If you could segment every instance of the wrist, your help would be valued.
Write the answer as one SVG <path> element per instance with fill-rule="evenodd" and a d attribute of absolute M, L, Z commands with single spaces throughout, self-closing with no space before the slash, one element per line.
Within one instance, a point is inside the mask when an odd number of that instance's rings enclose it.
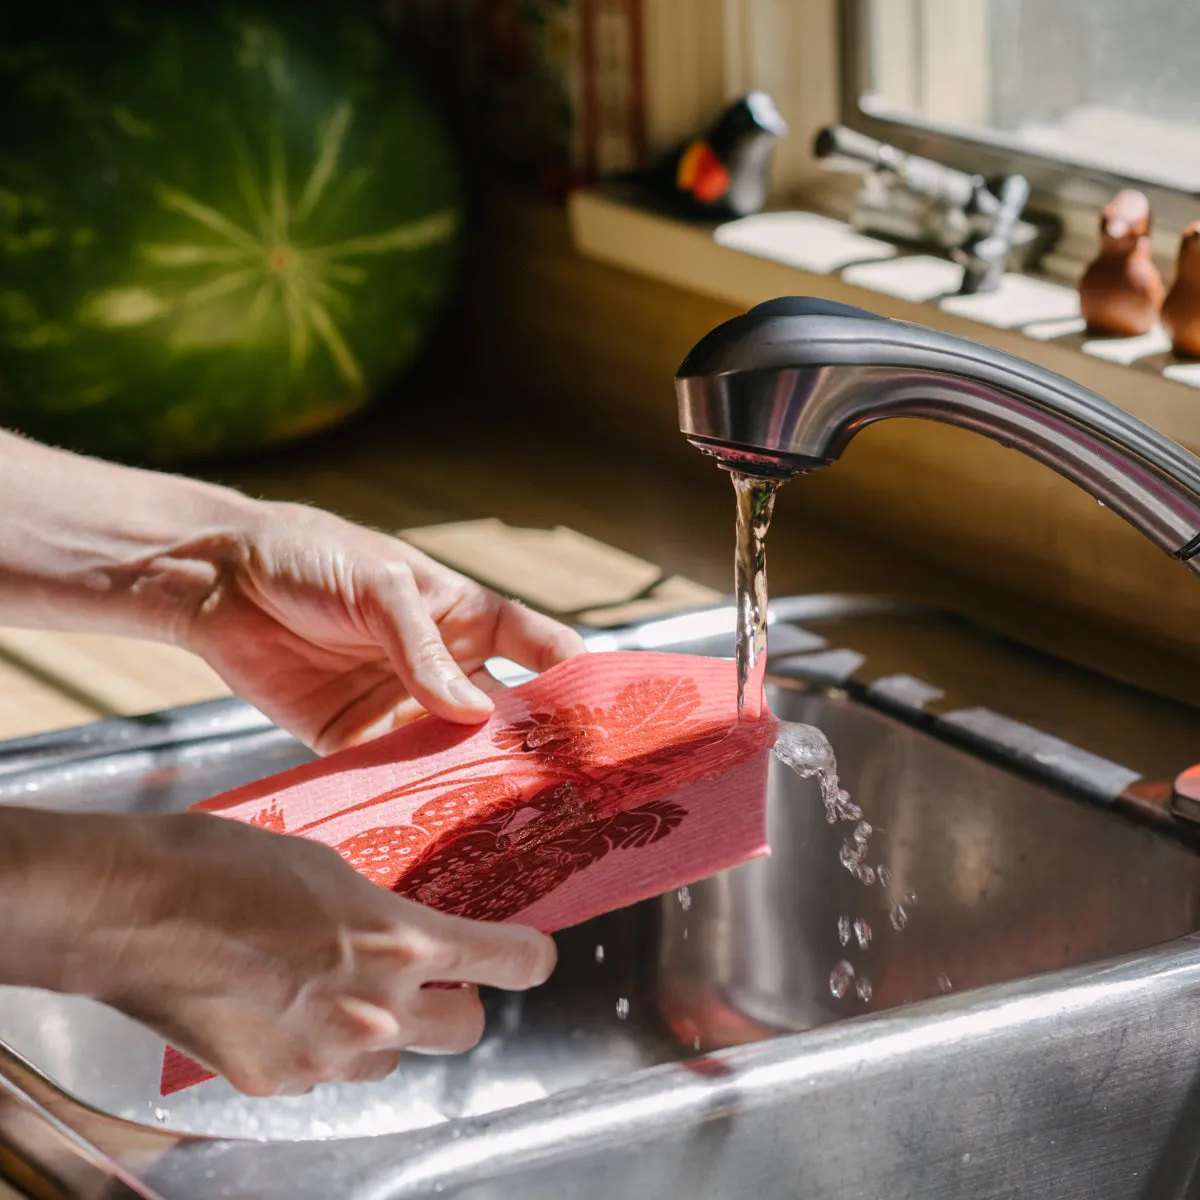
<path fill-rule="evenodd" d="M 122 949 L 139 919 L 152 912 L 153 866 L 153 831 L 146 818 L 105 814 L 69 814 L 5 806 L 0 807 L 0 908 L 5 914 L 4 930 L 0 932 L 0 983 L 103 998 L 111 991 L 121 967 Z"/>
<path fill-rule="evenodd" d="M 228 489 L 182 477 L 120 467 L 54 450 L 7 435 L 0 435 L 0 505 L 7 511 L 5 537 L 0 544 L 0 623 L 127 635 L 172 642 L 183 642 L 192 616 L 226 573 L 239 562 L 266 505 Z"/>

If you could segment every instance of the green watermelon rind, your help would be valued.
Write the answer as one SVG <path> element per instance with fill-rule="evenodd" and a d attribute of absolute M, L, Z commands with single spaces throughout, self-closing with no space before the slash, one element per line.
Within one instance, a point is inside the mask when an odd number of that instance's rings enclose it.
<path fill-rule="evenodd" d="M 125 0 L 110 70 L 86 65 L 68 33 L 48 29 L 0 53 L 0 105 L 19 94 L 27 120 L 0 132 L 0 419 L 40 438 L 113 457 L 163 462 L 200 454 L 242 451 L 312 433 L 360 409 L 383 383 L 410 363 L 452 288 L 460 263 L 462 210 L 459 181 L 445 132 L 410 75 L 388 70 L 385 52 L 367 25 L 340 15 L 321 27 L 263 0 L 226 0 L 217 22 L 176 24 L 142 0 Z M 201 103 L 165 104 L 180 79 L 214 82 Z"/>

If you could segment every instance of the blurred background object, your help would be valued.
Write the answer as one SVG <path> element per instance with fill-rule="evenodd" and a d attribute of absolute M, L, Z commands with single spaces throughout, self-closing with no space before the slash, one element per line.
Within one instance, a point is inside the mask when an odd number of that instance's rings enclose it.
<path fill-rule="evenodd" d="M 415 356 L 450 290 L 456 268 L 462 212 L 457 166 L 440 119 L 411 72 L 398 63 L 367 1 L 220 0 L 212 6 L 119 0 L 87 7 L 54 1 L 5 8 L 0 16 L 0 140 L 0 420 L 40 438 L 112 457 L 159 463 L 214 452 L 240 452 L 327 428 L 358 409 Z"/>
<path fill-rule="evenodd" d="M 759 212 L 766 202 L 770 186 L 772 159 L 776 141 L 787 133 L 787 126 L 768 94 L 756 90 L 728 104 L 705 130 L 672 148 L 647 169 L 618 177 L 641 185 L 649 191 L 649 199 L 664 203 L 684 215 L 718 218 L 740 218 Z"/>
<path fill-rule="evenodd" d="M 849 0 L 856 105 L 868 117 L 964 137 L 1005 150 L 1144 180 L 1149 185 L 1195 191 L 1200 188 L 1200 128 L 1195 117 L 1200 98 L 1200 77 L 1194 68 L 1194 49 L 1200 33 L 1200 9 L 1181 0 L 1147 0 L 1139 5 L 1113 0 Z"/>
<path fill-rule="evenodd" d="M 1145 334 L 1157 324 L 1164 299 L 1164 283 L 1153 259 L 1150 240 L 1151 214 L 1148 199 L 1139 191 L 1127 189 L 1117 194 L 1102 211 L 1100 219 L 1100 243 L 1098 255 L 1087 268 L 1079 283 L 1081 311 L 1090 332 L 1129 337 Z"/>
<path fill-rule="evenodd" d="M 497 169 L 547 197 L 560 198 L 571 187 L 642 166 L 646 156 L 646 75 L 643 0 L 383 0 L 385 14 L 404 43 L 417 48 L 416 56 L 449 109 L 472 161 Z"/>
<path fill-rule="evenodd" d="M 1181 237 L 1177 260 L 1176 275 L 1163 307 L 1162 318 L 1176 355 L 1187 357 L 1200 357 L 1200 222 L 1193 222 L 1184 229 Z"/>
<path fill-rule="evenodd" d="M 964 269 L 960 293 L 973 294 L 996 290 L 1006 270 L 1033 268 L 1058 238 L 1062 224 L 1046 216 L 1024 217 L 1030 187 L 1022 175 L 1012 174 L 990 182 L 979 175 L 966 173 L 903 151 L 845 127 L 831 126 L 821 129 L 814 140 L 813 156 L 831 169 L 861 174 L 863 180 L 851 224 L 860 232 L 949 252 Z"/>

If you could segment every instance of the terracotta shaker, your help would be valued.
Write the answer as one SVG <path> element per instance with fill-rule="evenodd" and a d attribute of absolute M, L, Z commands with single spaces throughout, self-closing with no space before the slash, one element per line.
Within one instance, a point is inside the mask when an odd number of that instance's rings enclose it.
<path fill-rule="evenodd" d="M 1162 315 L 1163 323 L 1171 338 L 1174 354 L 1187 357 L 1200 357 L 1200 222 L 1194 222 L 1183 230 L 1178 256 L 1176 277 L 1165 302 Z"/>
<path fill-rule="evenodd" d="M 1102 211 L 1100 223 L 1100 249 L 1098 257 L 1091 263 L 1079 283 L 1081 310 L 1090 332 L 1132 337 L 1148 332 L 1158 320 L 1164 297 L 1164 284 L 1152 258 L 1149 238 L 1150 210 L 1147 198 L 1139 191 L 1125 190 L 1116 195 Z"/>

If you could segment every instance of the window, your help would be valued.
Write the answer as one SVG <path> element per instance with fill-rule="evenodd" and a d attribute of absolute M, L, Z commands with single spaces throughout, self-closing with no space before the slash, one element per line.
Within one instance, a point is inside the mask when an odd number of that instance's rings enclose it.
<path fill-rule="evenodd" d="M 1183 220 L 1200 216 L 1194 204 L 1182 205 L 1180 193 L 1200 193 L 1200 6 L 1189 0 L 949 0 L 847 0 L 843 30 L 843 120 L 874 136 L 968 169 L 1024 171 L 1039 191 L 1094 206 L 1121 180 L 1146 186 L 1160 211 L 1170 209 Z"/>

